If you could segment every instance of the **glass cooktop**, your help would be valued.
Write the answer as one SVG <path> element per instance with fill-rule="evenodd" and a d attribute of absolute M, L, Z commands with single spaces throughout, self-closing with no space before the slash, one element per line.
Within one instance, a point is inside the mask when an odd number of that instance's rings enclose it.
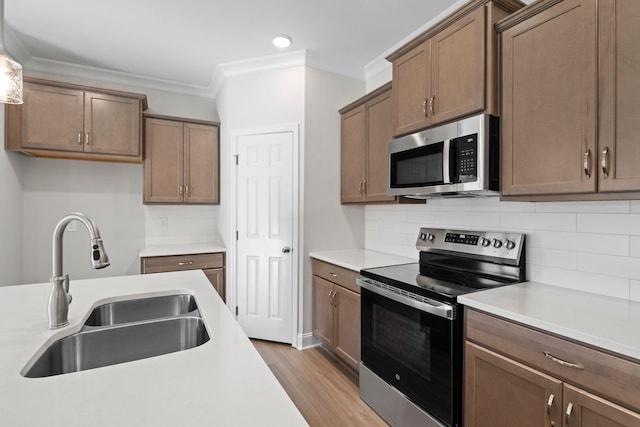
<path fill-rule="evenodd" d="M 458 296 L 490 288 L 508 285 L 514 283 L 513 280 L 497 277 L 493 277 L 462 271 L 457 271 L 431 266 L 421 266 L 417 263 L 404 264 L 361 270 L 361 275 L 416 294 L 448 302 L 455 302 Z"/>

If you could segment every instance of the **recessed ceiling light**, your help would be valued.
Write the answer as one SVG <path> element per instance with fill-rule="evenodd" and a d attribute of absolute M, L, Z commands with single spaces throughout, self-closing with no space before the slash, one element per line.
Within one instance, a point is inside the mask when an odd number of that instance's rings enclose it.
<path fill-rule="evenodd" d="M 279 48 L 286 48 L 290 46 L 292 42 L 292 38 L 290 36 L 286 35 L 278 35 L 272 41 L 273 45 Z"/>

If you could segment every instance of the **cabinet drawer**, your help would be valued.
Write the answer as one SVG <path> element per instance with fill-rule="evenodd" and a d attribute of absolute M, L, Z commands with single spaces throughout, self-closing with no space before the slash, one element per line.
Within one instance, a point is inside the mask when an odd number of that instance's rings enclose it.
<path fill-rule="evenodd" d="M 581 344 L 486 314 L 474 310 L 466 309 L 465 323 L 466 339 L 475 342 L 556 377 L 614 401 L 635 410 L 640 409 L 640 364 L 636 362 Z M 561 362 L 563 361 L 579 366 L 570 366 Z M 551 357 L 557 358 L 555 362 Z"/>
<path fill-rule="evenodd" d="M 360 289 L 356 282 L 357 277 L 359 276 L 359 272 L 354 271 L 325 262 L 314 259 L 312 267 L 314 275 L 318 276 L 336 284 L 360 294 Z"/>
<path fill-rule="evenodd" d="M 206 254 L 193 254 L 170 256 L 165 256 L 142 258 L 142 274 L 151 273 L 177 271 L 187 270 L 220 268 L 224 266 L 224 253 L 208 253 Z"/>

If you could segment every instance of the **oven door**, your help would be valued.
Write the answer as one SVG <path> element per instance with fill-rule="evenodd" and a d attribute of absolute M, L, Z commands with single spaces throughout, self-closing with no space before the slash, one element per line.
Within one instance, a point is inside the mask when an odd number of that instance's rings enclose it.
<path fill-rule="evenodd" d="M 427 412 L 450 427 L 459 421 L 459 402 L 461 395 L 458 384 L 460 372 L 458 365 L 461 361 L 457 343 L 460 339 L 456 320 L 451 305 L 439 303 L 432 304 L 418 303 L 414 300 L 413 306 L 398 301 L 407 296 L 399 295 L 390 295 L 388 289 L 376 289 L 369 279 L 365 279 L 367 283 L 361 283 L 361 360 L 363 365 L 389 384 L 394 387 Z M 415 307 L 421 304 L 435 308 L 431 313 Z"/>

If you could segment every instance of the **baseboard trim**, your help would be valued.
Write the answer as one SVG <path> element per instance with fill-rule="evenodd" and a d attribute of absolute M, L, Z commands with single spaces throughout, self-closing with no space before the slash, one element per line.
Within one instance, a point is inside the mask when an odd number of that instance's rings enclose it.
<path fill-rule="evenodd" d="M 320 345 L 320 341 L 311 333 L 305 333 L 303 334 L 298 334 L 297 338 L 296 347 L 297 349 L 302 350 Z"/>

